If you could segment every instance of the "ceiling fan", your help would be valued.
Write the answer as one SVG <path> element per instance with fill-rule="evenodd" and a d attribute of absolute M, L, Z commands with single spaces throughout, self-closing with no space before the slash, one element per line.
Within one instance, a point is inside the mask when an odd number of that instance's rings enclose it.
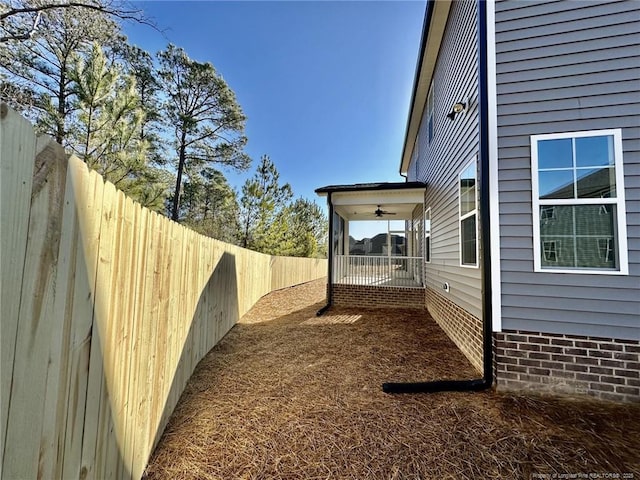
<path fill-rule="evenodd" d="M 382 210 L 380 205 L 378 205 L 376 211 L 375 209 L 374 213 L 376 217 L 381 217 L 384 215 L 396 215 L 396 213 L 392 212 L 388 212 L 384 210 Z"/>

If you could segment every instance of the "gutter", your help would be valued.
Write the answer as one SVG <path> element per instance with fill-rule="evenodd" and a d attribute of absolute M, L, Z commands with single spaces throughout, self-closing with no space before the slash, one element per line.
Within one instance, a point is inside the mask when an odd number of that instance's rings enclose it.
<path fill-rule="evenodd" d="M 329 191 L 327 193 L 327 198 L 329 209 L 328 215 L 329 219 L 328 244 L 328 250 L 327 254 L 328 258 L 328 277 L 327 300 L 327 304 L 317 311 L 316 316 L 321 316 L 332 306 L 333 286 L 332 278 L 333 270 L 333 239 L 334 209 L 331 196 L 333 192 Z"/>
<path fill-rule="evenodd" d="M 384 383 L 382 388 L 385 393 L 430 393 L 446 391 L 478 391 L 490 388 L 493 384 L 492 312 L 492 301 L 490 215 L 489 166 L 490 168 L 489 147 L 488 108 L 488 79 L 487 66 L 488 62 L 487 45 L 487 10 L 486 1 L 478 0 L 479 64 L 479 128 L 480 132 L 479 145 L 480 177 L 480 214 L 482 258 L 482 306 L 483 328 L 483 377 L 479 379 L 465 380 L 440 380 L 424 382 L 394 383 Z"/>

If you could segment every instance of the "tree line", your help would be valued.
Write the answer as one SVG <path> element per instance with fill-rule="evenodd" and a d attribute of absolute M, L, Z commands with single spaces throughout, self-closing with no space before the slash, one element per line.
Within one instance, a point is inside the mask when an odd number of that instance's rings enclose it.
<path fill-rule="evenodd" d="M 239 193 L 231 187 L 223 171 L 240 172 L 250 169 L 252 160 L 246 153 L 245 116 L 233 91 L 212 64 L 191 59 L 183 49 L 171 44 L 154 55 L 129 43 L 122 30 L 122 20 L 149 23 L 142 12 L 107 0 L 64 2 L 41 0 L 10 0 L 0 4 L 0 94 L 3 100 L 32 121 L 38 131 L 49 135 L 122 191 L 146 207 L 171 217 L 205 235 L 269 254 L 299 256 L 326 256 L 327 218 L 315 202 L 294 196 L 290 185 L 281 182 L 274 162 L 266 155 L 262 156 L 252 178 L 248 179 Z"/>

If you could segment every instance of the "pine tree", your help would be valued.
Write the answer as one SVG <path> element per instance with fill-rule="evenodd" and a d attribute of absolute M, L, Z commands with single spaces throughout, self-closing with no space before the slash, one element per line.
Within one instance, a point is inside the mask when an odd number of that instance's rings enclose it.
<path fill-rule="evenodd" d="M 244 134 L 245 117 L 231 89 L 210 63 L 200 63 L 189 58 L 181 48 L 170 45 L 166 49 L 158 54 L 162 87 L 167 97 L 163 107 L 163 112 L 174 134 L 175 164 L 177 174 L 171 209 L 171 217 L 176 221 L 180 219 L 180 200 L 184 177 L 205 167 L 213 168 L 217 164 L 240 170 L 248 168 L 251 159 L 243 152 L 246 141 Z"/>
<path fill-rule="evenodd" d="M 73 151 L 89 165 L 117 187 L 144 205 L 158 210 L 163 208 L 167 184 L 167 174 L 147 165 L 147 142 L 141 137 L 140 130 L 145 116 L 140 104 L 134 78 L 123 73 L 121 67 L 107 60 L 101 47 L 94 42 L 91 52 L 85 57 L 73 56 L 73 65 L 68 74 L 73 83 L 75 122 L 70 125 L 68 142 Z"/>
<path fill-rule="evenodd" d="M 14 88 L 31 94 L 23 96 L 23 105 L 14 104 L 22 113 L 35 122 L 39 131 L 53 136 L 58 143 L 66 146 L 70 123 L 73 112 L 73 84 L 70 74 L 74 56 L 82 55 L 91 51 L 92 42 L 97 42 L 104 47 L 124 42 L 118 25 L 106 12 L 80 7 L 67 7 L 42 11 L 37 35 L 20 42 L 0 42 L 0 71 L 4 77 L 3 82 L 12 84 Z M 14 15 L 3 21 L 3 29 L 20 29 L 22 16 Z M 28 6 L 39 2 L 21 2 Z"/>
<path fill-rule="evenodd" d="M 246 181 L 242 188 L 240 223 L 241 223 L 240 242 L 243 247 L 253 249 L 265 253 L 276 254 L 282 247 L 286 225 L 280 214 L 292 198 L 292 192 L 290 184 L 279 185 L 279 174 L 274 164 L 267 155 L 264 155 L 256 170 L 254 177 Z"/>
<path fill-rule="evenodd" d="M 321 209 L 315 202 L 302 198 L 297 198 L 286 211 L 288 229 L 287 230 L 285 243 L 289 249 L 280 253 L 284 255 L 302 257 L 326 257 L 327 253 L 327 239 L 328 221 L 326 216 Z"/>
<path fill-rule="evenodd" d="M 193 174 L 189 175 L 190 180 L 184 183 L 183 195 L 181 205 L 181 214 L 184 219 L 184 223 L 200 233 L 234 245 L 237 241 L 237 234 L 239 229 L 238 218 L 238 203 L 236 193 L 228 183 L 222 172 L 214 169 L 205 169 L 197 175 Z"/>

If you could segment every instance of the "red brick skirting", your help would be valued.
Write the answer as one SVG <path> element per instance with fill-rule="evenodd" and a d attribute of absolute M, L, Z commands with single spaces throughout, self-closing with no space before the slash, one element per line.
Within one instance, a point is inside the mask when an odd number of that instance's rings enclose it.
<path fill-rule="evenodd" d="M 504 331 L 495 334 L 495 354 L 497 385 L 500 390 L 516 390 L 531 389 L 574 394 L 585 394 L 603 399 L 630 402 L 640 402 L 640 341 L 516 331 Z"/>
<path fill-rule="evenodd" d="M 483 342 L 482 321 L 437 292 L 433 289 L 428 288 L 426 292 L 426 299 L 428 311 L 434 319 L 447 334 L 479 372 L 483 372 Z"/>
<path fill-rule="evenodd" d="M 424 308 L 425 304 L 424 288 L 394 287 L 384 287 L 357 285 L 333 284 L 333 296 L 332 303 L 337 306 L 370 308 L 383 307 Z"/>

